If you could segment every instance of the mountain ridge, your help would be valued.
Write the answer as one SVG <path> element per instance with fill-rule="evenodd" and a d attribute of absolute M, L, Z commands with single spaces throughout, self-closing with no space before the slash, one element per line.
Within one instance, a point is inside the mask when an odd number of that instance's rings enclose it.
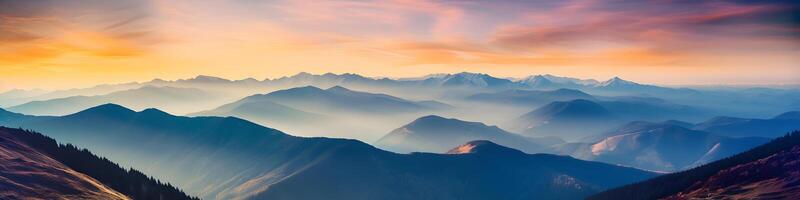
<path fill-rule="evenodd" d="M 416 153 L 412 154 L 394 154 L 355 140 L 323 138 L 304 138 L 288 135 L 279 131 L 231 117 L 180 117 L 153 111 L 133 112 L 110 105 L 76 115 L 32 122 L 22 126 L 36 130 L 46 131 L 49 135 L 67 142 L 90 146 L 91 150 L 119 162 L 124 166 L 132 166 L 183 188 L 191 194 L 210 199 L 251 198 L 277 198 L 306 199 L 332 198 L 345 199 L 417 199 L 423 197 L 441 197 L 445 199 L 466 199 L 505 198 L 511 193 L 533 198 L 548 198 L 565 195 L 579 198 L 603 189 L 651 177 L 652 173 L 600 163 L 583 161 L 567 157 L 556 157 L 544 155 L 522 155 L 511 158 L 481 156 Z M 523 193 L 528 186 L 541 186 L 555 189 Z M 487 170 L 497 172 L 483 176 L 464 176 Z M 104 117 L 104 122 L 90 116 L 119 115 L 125 117 Z M 398 193 L 396 188 L 408 188 L 417 193 Z M 497 162 L 497 165 L 467 165 L 476 162 Z M 498 180 L 515 187 L 496 187 Z M 319 188 L 313 193 L 303 192 L 309 187 Z M 118 110 L 124 114 L 105 113 L 110 110 Z M 584 173 L 589 169 L 606 173 Z M 360 193 L 366 188 L 374 192 Z M 396 177 L 399 174 L 406 174 L 405 178 Z"/>
<path fill-rule="evenodd" d="M 521 150 L 525 152 L 534 153 L 546 152 L 547 146 L 564 142 L 559 139 L 527 137 L 505 131 L 496 126 L 490 126 L 480 122 L 474 122 L 464 121 L 453 118 L 447 118 L 435 115 L 428 115 L 416 119 L 411 122 L 393 130 L 374 143 L 378 146 L 388 150 L 402 153 L 411 152 L 423 152 L 442 153 L 448 151 L 453 147 L 470 141 L 479 140 L 488 140 L 500 144 Z"/>
<path fill-rule="evenodd" d="M 787 151 L 796 157 L 800 151 L 796 151 L 800 145 L 800 132 L 794 131 L 760 146 L 724 159 L 706 164 L 689 170 L 661 176 L 645 181 L 616 188 L 590 196 L 588 200 L 617 199 L 684 199 L 693 197 L 714 199 L 721 198 L 770 198 L 785 199 L 798 194 L 797 186 L 800 181 L 797 177 L 797 168 L 784 168 L 796 164 L 796 162 L 789 162 L 785 165 L 766 165 L 773 169 L 781 169 L 777 171 L 766 173 L 758 169 L 767 170 L 766 166 L 757 163 L 764 161 L 769 161 L 769 157 L 779 157 Z M 765 185 L 750 185 L 750 187 L 737 187 L 753 183 L 758 183 L 763 180 L 771 178 L 783 179 L 787 187 L 777 187 L 778 191 L 771 190 L 776 188 Z M 734 183 L 711 179 L 716 176 L 729 176 L 721 178 L 734 178 L 738 176 L 742 182 Z M 709 187 L 709 183 L 714 184 L 715 182 L 722 185 Z M 765 196 L 732 196 L 745 194 Z M 760 166 L 764 166 L 760 168 L 748 168 L 745 166 Z M 772 193 L 763 193 L 759 191 L 772 191 Z M 729 172 L 742 172 L 735 175 Z M 737 166 L 745 169 L 740 171 Z M 726 190 L 717 190 L 721 187 Z"/>
<path fill-rule="evenodd" d="M 15 106 L 9 107 L 8 110 L 21 113 L 40 115 L 62 115 L 69 114 L 99 105 L 109 103 L 123 104 L 132 107 L 142 109 L 150 107 L 158 107 L 163 109 L 181 112 L 186 112 L 194 109 L 194 105 L 215 104 L 222 99 L 211 93 L 200 89 L 192 88 L 186 88 L 167 86 L 157 86 L 145 85 L 138 88 L 112 92 L 107 94 L 88 96 L 75 96 L 37 101 L 33 101 Z"/>
<path fill-rule="evenodd" d="M 118 165 L 104 158 L 99 157 L 85 149 L 80 149 L 70 144 L 59 144 L 53 139 L 39 133 L 18 129 L 0 127 L 0 150 L 6 159 L 11 156 L 10 160 L 0 159 L 3 170 L 0 170 L 0 179 L 9 178 L 10 187 L 0 187 L 0 196 L 15 199 L 42 198 L 111 199 L 180 199 L 192 200 L 198 199 L 187 195 L 180 190 L 172 186 L 145 175 L 135 169 L 124 169 Z M 21 166 L 14 166 L 17 161 L 27 161 Z M 6 191 L 10 188 L 17 188 L 15 192 Z M 29 168 L 33 172 L 21 172 Z M 70 175 L 73 175 L 79 179 L 72 179 Z M 50 184 L 59 184 L 58 188 Z M 81 195 L 81 193 L 88 194 L 93 196 Z M 5 196 L 7 195 L 23 195 L 21 196 Z M 81 181 L 88 183 L 82 185 Z M 92 191 L 94 187 L 98 191 Z"/>

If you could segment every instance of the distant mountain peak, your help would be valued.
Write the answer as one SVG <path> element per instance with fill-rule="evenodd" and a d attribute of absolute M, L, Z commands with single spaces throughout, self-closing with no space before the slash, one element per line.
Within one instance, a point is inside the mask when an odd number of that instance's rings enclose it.
<path fill-rule="evenodd" d="M 463 71 L 465 72 L 462 72 L 454 74 L 452 75 L 459 76 L 488 76 L 490 75 L 483 73 L 479 73 L 469 72 Z"/>
<path fill-rule="evenodd" d="M 517 119 L 516 119 L 522 128 L 523 129 L 530 129 L 534 127 L 548 125 L 563 123 L 578 120 L 580 121 L 587 120 L 591 121 L 594 123 L 611 121 L 615 118 L 614 114 L 605 107 L 593 101 L 582 99 L 575 99 L 577 100 L 565 101 L 558 101 L 550 103 L 525 114 Z"/>
<path fill-rule="evenodd" d="M 188 81 L 203 82 L 230 82 L 230 80 L 222 78 L 212 76 L 204 75 L 199 75 L 194 78 L 186 80 Z"/>
<path fill-rule="evenodd" d="M 148 116 L 174 116 L 159 109 L 153 108 L 148 108 L 141 111 L 137 112 L 126 107 L 117 104 L 109 103 L 89 108 L 84 110 L 67 116 L 98 116 L 102 117 L 121 116 L 123 117 L 136 115 L 141 114 Z"/>
<path fill-rule="evenodd" d="M 562 77 L 549 74 L 537 75 L 529 76 L 520 80 L 520 83 L 532 87 L 555 87 L 559 88 L 564 87 L 582 87 L 594 85 L 598 83 L 596 80 L 590 79 L 581 79 L 566 77 Z"/>
<path fill-rule="evenodd" d="M 166 112 L 155 108 L 148 108 L 139 112 L 139 113 L 148 115 L 159 116 L 170 116 L 172 115 Z"/>
<path fill-rule="evenodd" d="M 640 84 L 630 81 L 622 79 L 622 78 L 616 76 L 606 81 L 602 82 L 597 85 L 600 87 L 606 87 L 621 86 L 625 86 L 640 85 Z"/>
<path fill-rule="evenodd" d="M 392 131 L 377 141 L 377 145 L 394 150 L 404 152 L 418 151 L 439 153 L 446 152 L 454 147 L 471 141 L 480 140 L 488 140 L 527 152 L 539 152 L 543 144 L 554 143 L 558 143 L 561 141 L 541 138 L 528 138 L 505 131 L 496 126 L 487 125 L 481 122 L 476 122 L 464 121 L 453 118 L 447 118 L 435 115 L 428 115 L 419 118 Z"/>
<path fill-rule="evenodd" d="M 306 95 L 314 95 L 324 93 L 327 91 L 314 86 L 308 85 L 306 86 L 296 87 L 292 88 L 274 91 L 267 94 L 259 94 L 248 97 L 246 98 L 258 98 L 274 96 L 283 96 Z"/>
<path fill-rule="evenodd" d="M 437 115 L 428 115 L 416 119 L 403 127 L 407 127 L 428 126 L 442 126 L 444 122 L 445 123 L 458 123 L 462 122 L 467 123 L 465 122 L 460 120 L 449 118 L 442 117 Z"/>
<path fill-rule="evenodd" d="M 298 87 L 292 88 L 291 88 L 283 90 L 284 91 L 316 91 L 320 91 L 324 90 L 315 86 L 309 85 L 305 86 Z"/>
<path fill-rule="evenodd" d="M 111 103 L 106 103 L 108 104 L 104 104 L 93 107 L 80 112 L 81 113 L 85 112 L 98 113 L 134 113 L 136 112 L 132 110 L 120 105 Z"/>
<path fill-rule="evenodd" d="M 250 78 L 240 79 L 242 80 L 237 80 L 237 82 L 249 82 L 247 83 L 260 82 L 256 79 L 251 77 Z"/>
<path fill-rule="evenodd" d="M 533 86 L 542 86 L 546 85 L 553 84 L 553 81 L 552 81 L 548 78 L 546 76 L 540 75 L 535 75 L 524 80 L 528 85 Z"/>
<path fill-rule="evenodd" d="M 424 81 L 429 84 L 433 83 L 442 86 L 461 86 L 484 87 L 507 87 L 513 85 L 512 81 L 505 79 L 497 78 L 487 74 L 481 73 L 463 72 L 455 74 L 433 75 L 425 76 L 427 77 Z"/>
<path fill-rule="evenodd" d="M 168 81 L 160 78 L 157 78 L 153 79 L 149 82 L 152 83 L 166 83 L 170 81 Z"/>
<path fill-rule="evenodd" d="M 404 126 L 405 127 L 411 129 L 422 127 L 428 127 L 426 128 L 435 127 L 458 127 L 469 126 L 473 129 L 481 128 L 485 128 L 496 129 L 495 131 L 503 131 L 495 126 L 489 126 L 483 123 L 479 122 L 475 122 L 463 121 L 458 119 L 452 118 L 446 118 L 441 116 L 435 115 L 428 115 L 419 118 Z"/>
<path fill-rule="evenodd" d="M 331 87 L 327 89 L 326 90 L 326 91 L 343 92 L 351 92 L 352 90 L 346 88 L 338 85 Z"/>
<path fill-rule="evenodd" d="M 523 152 L 518 150 L 499 145 L 490 141 L 486 140 L 475 140 L 477 141 L 472 141 L 454 148 L 448 151 L 447 154 L 482 154 L 499 155 L 520 154 L 524 154 Z"/>
<path fill-rule="evenodd" d="M 434 74 L 429 74 L 415 79 L 421 79 L 438 78 L 444 78 L 451 75 L 452 74 L 442 73 L 432 73 Z"/>
<path fill-rule="evenodd" d="M 461 73 L 453 74 L 449 77 L 454 78 L 462 78 L 470 80 L 479 80 L 487 78 L 494 78 L 487 74 L 480 73 L 464 72 L 459 72 Z"/>
<path fill-rule="evenodd" d="M 107 103 L 109 104 L 104 104 L 86 109 L 73 114 L 67 115 L 64 117 L 87 118 L 124 118 L 132 116 L 136 114 L 136 111 L 130 109 L 120 105 L 111 103 Z"/>
<path fill-rule="evenodd" d="M 305 72 L 300 72 L 296 74 L 291 76 L 285 77 L 287 76 L 285 76 L 279 79 L 299 79 L 304 80 L 311 79 L 315 76 L 313 74 Z M 276 80 L 278 80 L 277 78 Z"/>
<path fill-rule="evenodd" d="M 421 121 L 438 120 L 446 120 L 449 118 L 445 118 L 437 115 L 428 115 L 421 117 L 415 120 L 416 121 Z"/>

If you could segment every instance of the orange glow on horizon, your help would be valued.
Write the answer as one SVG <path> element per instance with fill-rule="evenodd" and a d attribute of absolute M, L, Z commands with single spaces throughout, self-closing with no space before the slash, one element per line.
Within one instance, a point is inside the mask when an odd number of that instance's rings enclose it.
<path fill-rule="evenodd" d="M 90 86 L 95 84 L 185 78 L 202 74 L 237 79 L 252 77 L 258 79 L 282 77 L 300 72 L 323 73 L 358 73 L 366 76 L 405 77 L 466 71 L 487 73 L 500 77 L 520 77 L 537 74 L 551 74 L 603 80 L 615 76 L 621 76 L 638 82 L 660 84 L 800 84 L 800 54 L 796 29 L 786 24 L 769 23 L 760 18 L 742 22 L 732 21 L 765 13 L 780 13 L 793 8 L 780 5 L 737 5 L 717 2 L 697 5 L 700 9 L 677 13 L 668 6 L 642 8 L 651 12 L 672 13 L 670 18 L 649 15 L 639 10 L 614 10 L 598 5 L 580 2 L 555 5 L 551 8 L 507 4 L 485 5 L 485 9 L 476 9 L 472 4 L 417 0 L 399 0 L 380 2 L 326 1 L 314 4 L 291 1 L 239 5 L 223 1 L 209 1 L 204 3 L 147 1 L 123 10 L 100 12 L 105 6 L 55 5 L 51 8 L 17 13 L 0 9 L 0 90 L 15 88 L 59 89 Z M 59 12 L 58 8 L 71 9 L 84 15 Z"/>

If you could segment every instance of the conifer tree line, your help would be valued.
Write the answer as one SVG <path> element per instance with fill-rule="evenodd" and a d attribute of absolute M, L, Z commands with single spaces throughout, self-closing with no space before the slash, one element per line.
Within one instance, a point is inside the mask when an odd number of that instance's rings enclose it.
<path fill-rule="evenodd" d="M 125 169 L 113 162 L 105 158 L 94 155 L 86 149 L 79 148 L 71 144 L 59 144 L 56 140 L 39 133 L 28 130 L 16 129 L 0 127 L 0 131 L 11 133 L 18 139 L 33 148 L 43 153 L 76 171 L 87 175 L 107 186 L 133 199 L 140 200 L 199 200 L 199 198 L 190 196 L 168 183 L 163 183 L 156 179 L 134 169 Z"/>
<path fill-rule="evenodd" d="M 655 178 L 609 190 L 589 197 L 588 200 L 608 200 L 627 199 L 631 200 L 646 199 L 661 199 L 685 190 L 692 186 L 696 182 L 708 179 L 720 171 L 726 169 L 742 164 L 748 163 L 785 151 L 789 150 L 796 146 L 800 145 L 800 130 L 796 130 L 781 137 L 774 139 L 767 143 L 736 155 L 703 165 L 684 171 L 660 176 Z"/>

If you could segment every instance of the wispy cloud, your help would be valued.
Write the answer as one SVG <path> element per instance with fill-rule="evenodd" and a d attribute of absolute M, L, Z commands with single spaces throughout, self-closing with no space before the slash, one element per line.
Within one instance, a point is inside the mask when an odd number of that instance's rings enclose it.
<path fill-rule="evenodd" d="M 1 62 L 27 62 L 44 60 L 65 54 L 76 53 L 100 57 L 131 56 L 139 55 L 145 51 L 147 46 L 152 45 L 156 39 L 156 35 L 151 34 L 151 24 L 146 19 L 150 14 L 145 2 L 127 1 L 110 2 L 85 0 L 86 1 L 1 1 L 0 6 L 0 39 Z"/>
<path fill-rule="evenodd" d="M 800 71 L 796 65 L 800 39 L 800 5 L 795 1 L 772 0 L 764 1 L 719 0 L 711 1 L 667 0 L 628 1 L 616 0 L 515 1 L 456 0 L 337 0 L 315 1 L 283 0 L 259 1 L 142 1 L 134 0 L 112 1 L 87 0 L 69 1 L 46 0 L 42 1 L 0 1 L 0 62 L 6 73 L 13 72 L 22 77 L 19 69 L 28 66 L 28 76 L 41 76 L 43 69 L 73 69 L 65 71 L 86 71 L 90 69 L 121 67 L 118 72 L 102 71 L 112 77 L 141 64 L 160 66 L 154 73 L 180 77 L 181 73 L 219 74 L 234 77 L 248 76 L 254 73 L 268 73 L 278 76 L 301 71 L 324 72 L 353 72 L 386 76 L 414 75 L 453 70 L 453 66 L 470 66 L 464 69 L 514 76 L 520 74 L 574 72 L 563 69 L 581 67 L 574 75 L 619 73 L 659 82 L 655 76 L 646 77 L 654 70 L 669 71 L 680 69 L 682 74 L 691 74 L 699 81 L 715 77 L 714 71 L 725 69 L 745 69 L 754 63 L 765 63 L 777 73 L 737 74 L 741 80 L 800 81 L 784 74 Z M 719 80 L 731 81 L 729 73 Z M 236 71 L 223 69 L 236 66 Z"/>

